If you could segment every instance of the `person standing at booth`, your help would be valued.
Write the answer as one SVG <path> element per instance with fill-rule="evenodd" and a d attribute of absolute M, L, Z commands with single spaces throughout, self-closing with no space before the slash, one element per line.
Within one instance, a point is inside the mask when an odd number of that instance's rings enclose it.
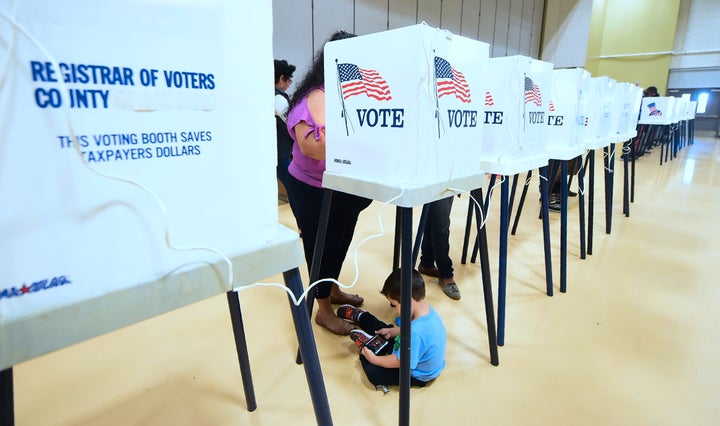
<path fill-rule="evenodd" d="M 277 146 L 277 166 L 276 171 L 277 177 L 287 191 L 288 181 L 288 168 L 292 158 L 292 149 L 293 141 L 288 132 L 286 121 L 290 98 L 286 93 L 291 84 L 293 75 L 296 67 L 290 64 L 285 60 L 274 60 L 275 98 L 275 111 Z M 288 203 L 290 195 L 288 191 Z"/>
<path fill-rule="evenodd" d="M 292 209 L 302 235 L 303 247 L 308 269 L 311 268 L 323 197 L 326 190 L 322 186 L 322 179 L 325 168 L 325 130 L 324 49 L 320 49 L 309 70 L 297 88 L 290 102 L 287 123 L 289 133 L 294 141 L 292 151 L 293 157 L 289 167 L 288 189 L 291 195 Z M 320 264 L 319 278 L 338 278 L 353 236 L 360 212 L 369 206 L 372 200 L 335 190 L 333 196 L 323 254 Z M 364 298 L 343 292 L 337 285 L 329 282 L 322 282 L 316 286 L 314 296 L 317 301 L 318 309 L 314 319 L 317 324 L 338 335 L 348 335 L 354 326 L 334 315 L 332 304 L 362 305 Z M 349 38 L 356 35 L 338 30 L 328 41 L 334 41 Z"/>
<path fill-rule="evenodd" d="M 454 272 L 451 258 L 449 256 L 450 214 L 453 201 L 453 196 L 428 203 L 427 216 L 422 239 L 420 260 L 418 270 L 423 274 L 438 278 L 439 285 L 445 294 L 453 300 L 458 300 L 462 297 L 460 291 L 454 279 Z"/>

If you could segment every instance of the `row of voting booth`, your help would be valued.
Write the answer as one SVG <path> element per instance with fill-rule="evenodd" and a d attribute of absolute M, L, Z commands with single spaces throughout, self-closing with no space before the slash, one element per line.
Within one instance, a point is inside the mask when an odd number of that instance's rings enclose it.
<path fill-rule="evenodd" d="M 689 119 L 693 114 L 693 105 L 685 99 L 644 98 L 640 87 L 604 76 L 593 77 L 584 69 L 554 69 L 551 63 L 522 56 L 490 58 L 488 44 L 421 24 L 404 28 L 328 43 L 325 48 L 327 167 L 323 181 L 325 187 L 395 204 L 400 209 L 407 209 L 462 192 L 468 192 L 481 199 L 486 174 L 509 176 L 548 166 L 549 160 L 569 160 L 597 149 L 604 149 L 635 137 L 638 119 L 667 120 Z M 502 342 L 507 237 L 506 178 L 502 203 L 497 337 L 495 330 L 491 288 L 484 281 L 486 314 L 492 364 L 497 364 L 496 345 Z M 404 363 L 401 369 L 400 424 L 408 409 L 408 386 L 402 379 L 408 368 Z M 402 220 L 403 250 L 410 251 L 406 219 L 405 215 Z M 404 262 L 416 262 L 409 252 L 403 263 L 403 273 L 410 272 Z M 410 324 L 409 317 L 403 312 L 402 324 Z M 387 49 L 387 46 L 404 46 L 400 49 Z M 660 119 L 658 110 L 668 110 Z M 546 252 L 550 248 L 546 233 Z M 547 202 L 545 198 L 544 209 L 547 218 Z M 484 270 L 483 281 L 490 276 Z"/>
<path fill-rule="evenodd" d="M 0 189 L 3 265 L 3 296 L 0 300 L 0 401 L 2 422 L 13 421 L 12 366 L 35 357 L 218 294 L 227 293 L 248 407 L 252 411 L 255 403 L 237 292 L 238 287 L 281 272 L 296 297 L 302 292 L 298 269 L 302 260 L 298 236 L 278 223 L 274 175 L 273 130 L 268 130 L 266 143 L 238 144 L 243 128 L 273 129 L 271 91 L 264 92 L 257 82 L 258 64 L 271 76 L 271 7 L 269 2 L 189 2 L 174 21 L 162 20 L 166 5 L 97 4 L 93 13 L 67 20 L 73 28 L 45 24 L 78 8 L 28 1 L 29 8 L 17 6 L 18 25 L 5 30 L 3 49 L 13 48 L 2 103 L 4 114 Z M 693 115 L 693 103 L 672 98 L 642 99 L 642 89 L 579 69 L 553 69 L 553 64 L 522 56 L 489 58 L 489 45 L 422 24 L 329 43 L 325 46 L 326 141 L 325 187 L 396 204 L 402 224 L 402 269 L 403 273 L 400 424 L 409 424 L 410 273 L 412 208 L 466 191 L 481 199 L 487 173 L 508 176 L 547 166 L 550 159 L 563 160 L 633 138 L 638 121 L 664 125 Z M 318 424 L 331 424 L 330 411 L 306 306 L 290 304 Z M 497 366 L 497 342 L 488 264 L 483 264 L 483 282 L 491 360 Z M 242 55 L 217 54 L 208 44 L 231 51 L 241 39 L 253 39 Z M 204 39 L 177 38 L 189 24 L 208 33 Z M 145 23 L 132 28 L 153 28 L 125 38 L 128 21 Z M 87 80 L 88 71 L 107 68 L 106 79 Z M 487 262 L 486 230 L 478 222 L 478 232 Z M 169 239 L 183 247 L 195 247 L 194 251 L 179 251 L 170 245 Z M 93 29 L 104 37 L 88 38 L 82 29 Z M 244 167 L 234 167 L 251 152 L 253 160 Z M 59 57 L 48 59 L 36 40 Z M 238 21 L 255 22 L 251 27 L 237 26 Z M 224 208 L 207 210 L 221 200 Z M 251 198 L 256 208 L 244 208 Z"/>

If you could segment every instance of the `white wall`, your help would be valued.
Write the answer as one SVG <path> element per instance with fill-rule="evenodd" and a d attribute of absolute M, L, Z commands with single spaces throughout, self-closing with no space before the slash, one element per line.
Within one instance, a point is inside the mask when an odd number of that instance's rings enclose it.
<path fill-rule="evenodd" d="M 578 67 L 583 67 L 586 60 L 587 49 L 592 8 L 592 0 L 548 0 L 546 4 L 545 23 L 545 36 L 541 59 L 555 64 L 555 68 Z"/>
<path fill-rule="evenodd" d="M 676 36 L 670 68 L 669 88 L 691 88 L 720 87 L 720 0 L 681 0 Z"/>
<path fill-rule="evenodd" d="M 314 54 L 334 31 L 340 29 L 362 35 L 415 24 L 423 21 L 434 27 L 442 28 L 469 38 L 480 40 L 491 45 L 491 56 L 523 55 L 538 58 L 539 54 L 544 0 L 273 0 L 273 46 L 275 59 L 284 59 L 297 66 L 293 80 L 300 81 L 311 63 Z M 294 89 L 294 85 L 288 90 L 291 94 Z"/>

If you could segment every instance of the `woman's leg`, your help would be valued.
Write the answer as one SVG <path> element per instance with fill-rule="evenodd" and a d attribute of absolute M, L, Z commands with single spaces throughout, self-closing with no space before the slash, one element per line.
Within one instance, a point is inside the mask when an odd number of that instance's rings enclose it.
<path fill-rule="evenodd" d="M 302 231 L 302 240 L 306 263 L 309 273 L 312 266 L 316 238 L 319 225 L 319 217 L 324 194 L 323 189 L 314 187 L 301 182 L 290 175 L 288 181 L 293 197 L 289 200 L 294 203 L 293 211 L 295 215 L 298 226 Z M 315 316 L 316 323 L 336 334 L 346 335 L 352 330 L 352 326 L 335 315 L 329 298 L 332 286 L 332 282 L 322 282 L 315 286 L 315 294 L 318 310 Z M 328 250 L 327 241 L 320 269 L 320 278 L 337 278 L 337 276 L 324 275 L 323 264 L 328 256 L 333 256 Z M 326 240 L 332 239 L 329 225 Z"/>

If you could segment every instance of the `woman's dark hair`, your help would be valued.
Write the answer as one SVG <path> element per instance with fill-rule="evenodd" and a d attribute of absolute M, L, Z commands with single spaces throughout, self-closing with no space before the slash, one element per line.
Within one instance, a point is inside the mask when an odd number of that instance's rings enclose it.
<path fill-rule="evenodd" d="M 296 67 L 295 65 L 290 64 L 285 60 L 274 60 L 275 85 L 280 81 L 280 77 L 283 75 L 287 78 L 292 78 Z"/>
<path fill-rule="evenodd" d="M 295 105 L 312 90 L 323 85 L 324 85 L 324 44 L 323 47 L 318 51 L 310 68 L 297 87 L 290 101 L 288 111 L 292 110 Z M 326 42 L 356 37 L 356 35 L 343 31 L 336 31 Z"/>

